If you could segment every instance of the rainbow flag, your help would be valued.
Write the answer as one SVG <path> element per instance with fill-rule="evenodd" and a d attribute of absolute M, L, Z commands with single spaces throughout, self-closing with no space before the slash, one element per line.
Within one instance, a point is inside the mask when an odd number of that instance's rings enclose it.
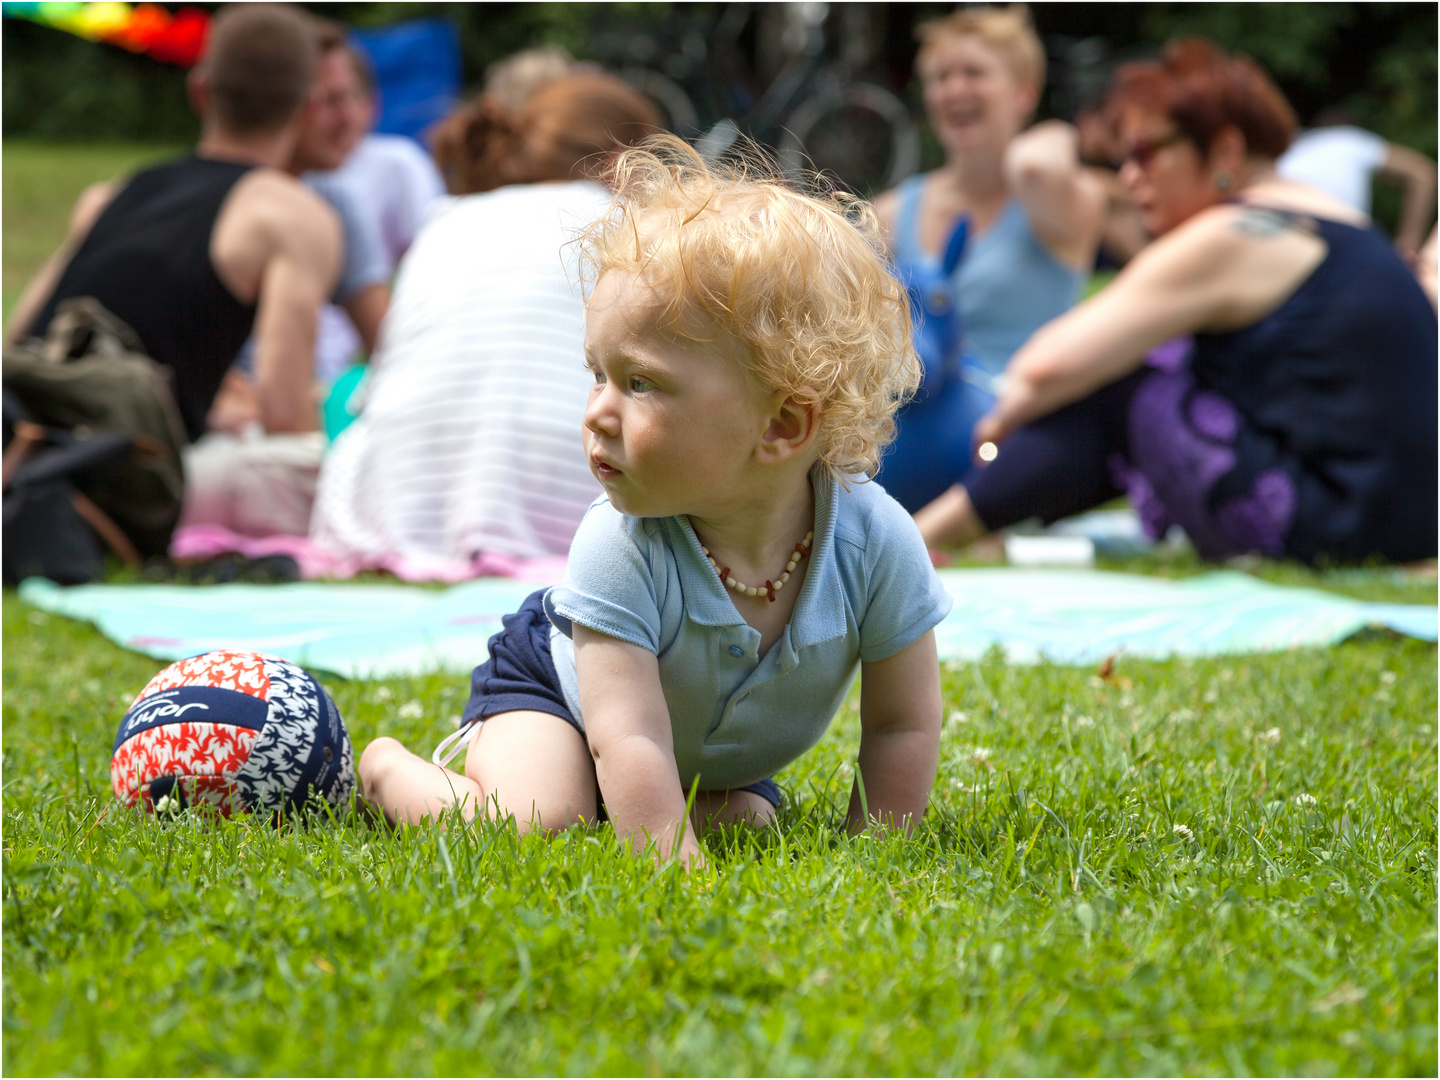
<path fill-rule="evenodd" d="M 203 56 L 211 19 L 207 12 L 184 6 L 173 14 L 166 8 L 154 3 L 131 4 L 112 0 L 97 2 L 6 2 L 2 4 L 4 18 L 19 18 L 38 23 L 90 40 L 118 46 L 160 61 L 187 67 L 192 66 Z"/>

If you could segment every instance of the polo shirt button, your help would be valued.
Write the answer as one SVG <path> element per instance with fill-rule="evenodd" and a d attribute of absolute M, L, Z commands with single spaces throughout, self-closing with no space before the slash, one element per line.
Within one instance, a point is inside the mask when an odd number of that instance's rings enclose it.
<path fill-rule="evenodd" d="M 728 649 L 729 653 L 734 657 L 739 658 L 744 655 L 744 651 L 739 645 L 731 645 Z"/>

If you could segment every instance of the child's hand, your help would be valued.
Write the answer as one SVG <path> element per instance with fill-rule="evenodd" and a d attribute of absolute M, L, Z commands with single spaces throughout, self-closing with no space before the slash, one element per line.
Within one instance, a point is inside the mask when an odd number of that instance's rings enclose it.
<path fill-rule="evenodd" d="M 910 830 L 925 810 L 936 773 L 942 712 L 938 658 L 933 630 L 898 653 L 882 661 L 862 665 L 861 706 L 862 735 L 856 783 L 852 793 L 847 826 L 851 833 L 863 832 L 871 823 Z"/>

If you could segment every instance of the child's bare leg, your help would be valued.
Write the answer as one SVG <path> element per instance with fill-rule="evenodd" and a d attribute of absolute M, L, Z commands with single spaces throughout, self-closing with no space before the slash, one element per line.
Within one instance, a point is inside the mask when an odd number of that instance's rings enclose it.
<path fill-rule="evenodd" d="M 753 827 L 762 827 L 774 821 L 776 808 L 769 800 L 753 792 L 741 789 L 733 789 L 728 791 L 706 792 L 697 792 L 692 811 L 692 824 L 697 834 L 722 825 L 738 822 Z"/>
<path fill-rule="evenodd" d="M 364 797 L 381 808 L 388 822 L 417 824 L 457 805 L 465 821 L 469 821 L 479 812 L 484 800 L 483 791 L 473 780 L 443 768 L 413 753 L 392 737 L 380 737 L 371 742 L 363 752 L 358 766 Z"/>
<path fill-rule="evenodd" d="M 471 782 L 485 793 L 487 816 L 513 816 L 522 834 L 537 828 L 551 833 L 595 819 L 597 813 L 595 767 L 584 737 L 568 721 L 544 712 L 516 711 L 493 715 L 484 721 L 470 741 L 466 762 L 466 774 Z"/>

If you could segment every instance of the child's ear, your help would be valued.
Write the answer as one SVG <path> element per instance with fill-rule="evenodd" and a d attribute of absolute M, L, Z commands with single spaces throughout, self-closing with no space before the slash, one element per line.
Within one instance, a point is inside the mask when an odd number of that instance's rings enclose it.
<path fill-rule="evenodd" d="M 757 450 L 757 457 L 762 464 L 778 463 L 804 453 L 813 445 L 818 434 L 822 411 L 814 393 L 807 387 L 802 387 L 795 393 L 777 400 Z"/>

